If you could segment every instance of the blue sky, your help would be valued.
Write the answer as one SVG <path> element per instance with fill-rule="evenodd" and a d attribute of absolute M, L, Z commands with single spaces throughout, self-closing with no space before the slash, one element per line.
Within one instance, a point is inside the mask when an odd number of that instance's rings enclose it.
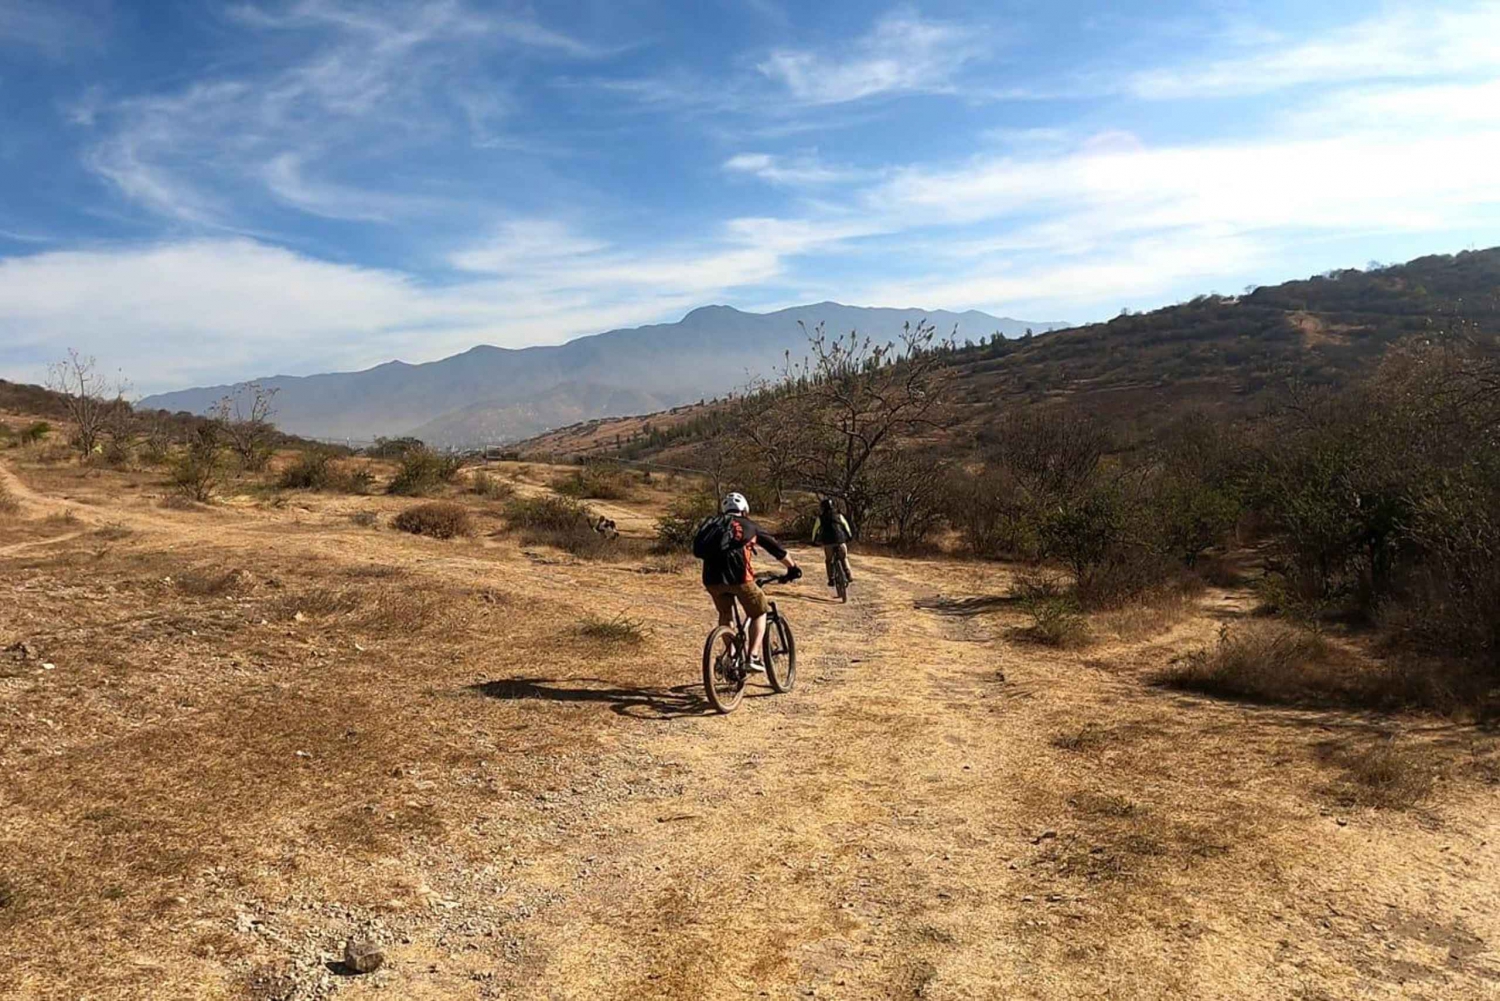
<path fill-rule="evenodd" d="M 0 0 L 0 377 L 32 379 L 71 345 L 126 373 L 141 390 L 440 357 L 482 342 L 515 347 L 669 318 L 711 301 L 758 309 L 829 299 L 857 304 L 981 310 L 1026 318 L 1084 320 L 1338 267 L 1500 244 L 1500 3 L 1208 2 L 789 3 L 782 0 L 571 0 L 534 4 L 398 0 Z"/>

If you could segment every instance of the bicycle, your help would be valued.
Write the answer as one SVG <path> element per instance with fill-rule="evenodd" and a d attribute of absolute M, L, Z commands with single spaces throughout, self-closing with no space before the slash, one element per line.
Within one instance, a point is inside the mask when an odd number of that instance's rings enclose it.
<path fill-rule="evenodd" d="M 733 609 L 734 627 L 719 625 L 710 632 L 705 643 L 703 657 L 703 679 L 708 700 L 719 713 L 732 713 L 741 702 L 748 673 L 745 668 L 747 624 L 737 602 Z M 768 682 L 776 693 L 787 693 L 794 688 L 796 676 L 796 655 L 795 640 L 789 623 L 774 601 L 770 601 L 762 652 Z M 757 575 L 755 581 L 758 586 L 789 583 L 798 577 L 790 572 L 784 575 L 766 574 Z"/>
<path fill-rule="evenodd" d="M 841 603 L 848 603 L 848 589 L 851 583 L 844 567 L 844 559 L 834 558 L 832 562 L 832 586 L 835 590 Z"/>

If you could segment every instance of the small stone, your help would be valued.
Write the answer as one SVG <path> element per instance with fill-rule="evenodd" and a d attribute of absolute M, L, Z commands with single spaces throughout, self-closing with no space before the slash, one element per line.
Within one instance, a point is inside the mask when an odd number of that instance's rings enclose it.
<path fill-rule="evenodd" d="M 344 955 L 344 965 L 356 974 L 366 974 L 374 972 L 383 965 L 385 958 L 383 951 L 377 943 L 367 939 L 350 939 L 346 944 Z"/>

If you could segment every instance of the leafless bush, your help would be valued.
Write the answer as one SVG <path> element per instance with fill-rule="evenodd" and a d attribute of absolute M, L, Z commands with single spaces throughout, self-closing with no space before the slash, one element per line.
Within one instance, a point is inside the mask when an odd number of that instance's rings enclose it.
<path fill-rule="evenodd" d="M 353 512 L 349 516 L 351 521 L 356 525 L 362 527 L 376 527 L 378 524 L 378 516 L 376 512 L 369 510 L 361 510 Z"/>
<path fill-rule="evenodd" d="M 275 412 L 273 402 L 277 388 L 267 388 L 255 380 L 234 386 L 229 394 L 220 399 L 210 411 L 210 416 L 220 427 L 220 433 L 229 450 L 238 457 L 241 467 L 248 471 L 258 471 L 264 469 L 271 456 L 271 445 L 275 432 L 271 419 Z"/>
<path fill-rule="evenodd" d="M 223 453 L 218 436 L 219 432 L 216 424 L 204 424 L 197 429 L 187 449 L 175 459 L 172 465 L 172 482 L 180 496 L 201 503 L 209 502 L 222 484 L 225 476 Z"/>
<path fill-rule="evenodd" d="M 53 364 L 48 373 L 47 388 L 59 394 L 73 429 L 73 444 L 85 460 L 96 454 L 109 423 L 121 409 L 128 412 L 129 406 L 123 398 L 129 386 L 121 376 L 112 380 L 98 371 L 95 359 L 69 348 L 67 359 Z"/>
<path fill-rule="evenodd" d="M 0 515 L 11 516 L 17 515 L 20 510 L 20 503 L 10 492 L 8 486 L 4 481 L 0 481 Z"/>

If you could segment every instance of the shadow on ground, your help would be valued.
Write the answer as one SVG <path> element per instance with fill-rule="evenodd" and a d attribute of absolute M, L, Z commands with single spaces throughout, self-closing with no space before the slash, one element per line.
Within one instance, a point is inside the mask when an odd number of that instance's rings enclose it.
<path fill-rule="evenodd" d="M 617 714 L 640 719 L 669 719 L 708 714 L 712 709 L 703 695 L 701 685 L 686 684 L 669 687 L 616 687 L 600 679 L 589 678 L 550 679 L 521 677 L 494 680 L 469 686 L 470 690 L 491 698 L 506 700 L 529 700 L 600 703 L 607 705 Z"/>
<path fill-rule="evenodd" d="M 939 614 L 960 617 L 975 616 L 1018 605 L 1022 601 L 1019 597 L 1012 595 L 990 595 L 961 598 L 939 595 L 934 597 L 917 599 L 913 602 L 914 608 Z"/>

